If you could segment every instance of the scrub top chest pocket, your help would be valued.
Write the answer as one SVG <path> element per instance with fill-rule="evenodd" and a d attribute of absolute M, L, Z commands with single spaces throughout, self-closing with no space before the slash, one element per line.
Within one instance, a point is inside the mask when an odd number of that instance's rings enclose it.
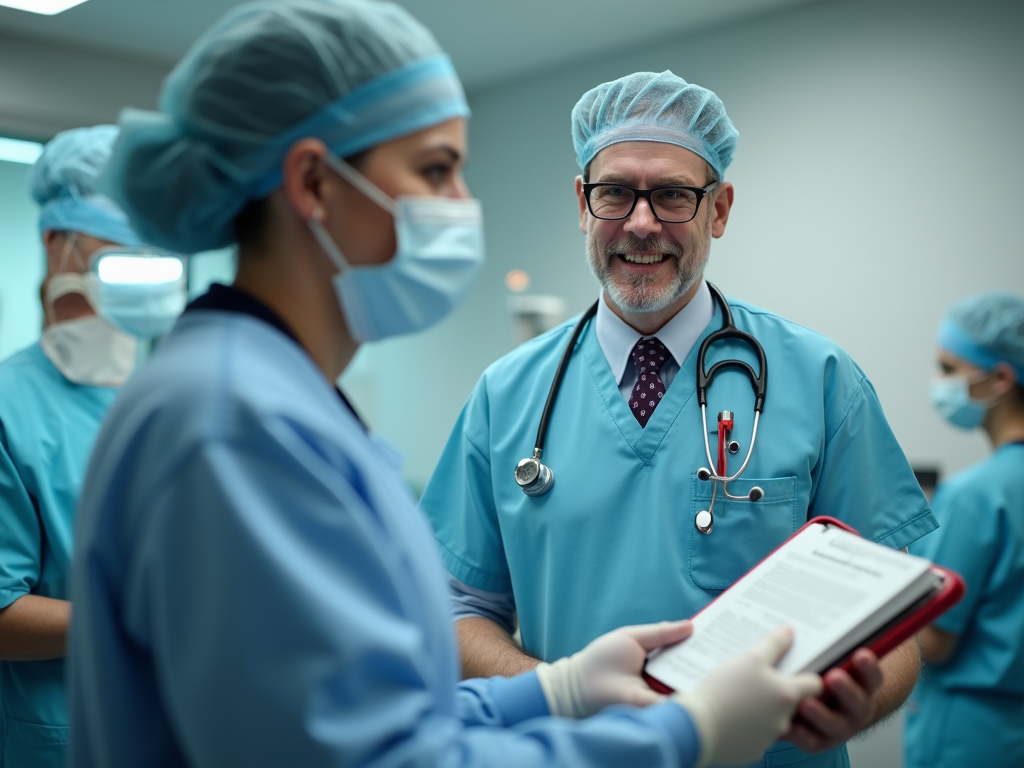
<path fill-rule="evenodd" d="M 723 590 L 727 588 L 797 530 L 797 480 L 795 476 L 775 478 L 754 478 L 742 477 L 728 484 L 733 495 L 747 495 L 755 485 L 764 490 L 764 497 L 755 502 L 724 499 L 720 489 L 715 502 L 715 522 L 711 534 L 701 533 L 693 522 L 700 511 L 709 509 L 714 483 L 700 480 L 694 473 L 690 481 L 690 507 L 687 511 L 687 559 L 689 575 L 694 584 L 702 589 Z"/>

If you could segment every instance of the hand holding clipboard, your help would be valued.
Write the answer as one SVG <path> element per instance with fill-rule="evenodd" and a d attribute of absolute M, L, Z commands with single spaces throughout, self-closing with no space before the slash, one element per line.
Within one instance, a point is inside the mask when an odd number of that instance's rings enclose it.
<path fill-rule="evenodd" d="M 795 643 L 777 665 L 782 672 L 824 672 L 829 689 L 821 702 L 807 702 L 801 709 L 810 714 L 815 729 L 798 721 L 789 735 L 798 746 L 815 751 L 846 740 L 850 727 L 864 726 L 870 714 L 865 708 L 881 681 L 877 661 L 955 604 L 963 596 L 964 584 L 958 575 L 921 559 L 862 539 L 849 527 L 833 518 L 820 517 L 810 521 L 693 618 L 695 630 L 691 639 L 650 656 L 644 676 L 655 691 L 692 690 L 714 667 L 752 645 L 771 628 L 786 624 L 794 629 Z"/>

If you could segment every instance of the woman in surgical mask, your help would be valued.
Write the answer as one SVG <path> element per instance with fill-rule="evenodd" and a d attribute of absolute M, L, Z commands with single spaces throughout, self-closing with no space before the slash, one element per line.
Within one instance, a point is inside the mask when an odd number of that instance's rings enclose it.
<path fill-rule="evenodd" d="M 921 540 L 912 550 L 962 574 L 968 587 L 964 600 L 920 634 L 919 639 L 926 666 L 907 714 L 906 767 L 979 765 L 994 768 L 1024 766 L 1024 297 L 1003 293 L 988 293 L 960 300 L 950 307 L 937 335 L 940 374 L 932 384 L 932 400 L 939 413 L 957 428 L 984 430 L 994 450 L 989 458 L 948 479 L 938 487 L 932 504 L 941 528 Z"/>
<path fill-rule="evenodd" d="M 204 35 L 166 80 L 158 113 L 125 112 L 121 139 L 105 174 L 107 188 L 145 238 L 170 250 L 191 252 L 237 245 L 239 263 L 234 286 L 217 285 L 193 303 L 142 371 L 125 387 L 100 436 L 83 495 L 74 577 L 77 598 L 72 636 L 72 766 L 240 765 L 659 766 L 746 762 L 784 731 L 799 699 L 822 690 L 818 676 L 783 677 L 771 667 L 790 642 L 785 632 L 769 635 L 757 648 L 722 666 L 695 692 L 664 702 L 638 676 L 647 650 L 685 638 L 688 621 L 621 629 L 604 636 L 580 653 L 517 678 L 460 682 L 447 583 L 433 536 L 404 485 L 396 452 L 366 428 L 335 384 L 361 344 L 425 329 L 446 317 L 468 292 L 483 260 L 482 214 L 463 183 L 468 106 L 451 63 L 428 32 L 397 6 L 361 0 L 240 5 Z M 642 704 L 585 720 L 607 704 Z"/>
<path fill-rule="evenodd" d="M 88 282 L 90 258 L 103 248 L 139 244 L 123 213 L 108 199 L 96 193 L 95 180 L 118 134 L 114 125 L 66 131 L 49 142 L 31 171 L 31 193 L 40 207 L 39 227 L 47 261 L 47 275 L 41 290 L 45 324 L 41 340 L 0 363 L 0 765 L 4 768 L 44 768 L 64 765 L 68 733 L 64 686 L 64 657 L 71 606 L 68 587 L 75 508 L 88 458 L 101 423 L 117 392 L 135 365 L 137 341 L 99 316 Z"/>

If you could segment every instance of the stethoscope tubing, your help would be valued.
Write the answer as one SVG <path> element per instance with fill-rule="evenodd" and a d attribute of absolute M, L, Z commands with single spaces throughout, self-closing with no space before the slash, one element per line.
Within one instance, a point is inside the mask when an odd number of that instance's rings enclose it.
<path fill-rule="evenodd" d="M 600 299 L 590 306 L 577 323 L 570 339 L 563 352 L 544 406 L 535 441 L 534 458 L 541 459 L 550 417 L 565 374 L 577 342 L 585 326 L 596 315 Z"/>
<path fill-rule="evenodd" d="M 723 320 L 721 328 L 704 339 L 698 351 L 697 362 L 697 393 L 701 411 L 705 450 L 710 469 L 701 469 L 697 477 L 714 483 L 711 505 L 713 509 L 718 483 L 722 484 L 725 497 L 737 500 L 759 500 L 764 493 L 755 487 L 748 496 L 734 496 L 728 492 L 727 485 L 742 475 L 748 465 L 756 442 L 759 420 L 765 402 L 767 383 L 767 363 L 763 347 L 752 335 L 737 328 L 734 323 L 731 310 L 723 294 L 709 282 L 708 287 L 722 312 Z M 719 469 L 711 455 L 706 418 L 708 389 L 718 372 L 727 367 L 737 367 L 748 376 L 755 393 L 755 412 L 750 444 L 743 463 L 737 472 L 729 476 L 724 469 Z M 600 298 L 583 315 L 577 323 L 561 357 L 551 384 L 539 424 L 532 458 L 523 459 L 516 467 L 516 481 L 527 495 L 535 496 L 547 493 L 554 484 L 554 473 L 541 462 L 549 421 L 567 369 L 581 333 L 598 310 Z M 752 348 L 758 358 L 759 370 L 756 375 L 749 364 L 738 359 L 720 360 L 706 370 L 706 355 L 709 348 L 718 341 L 732 338 L 742 341 Z"/>

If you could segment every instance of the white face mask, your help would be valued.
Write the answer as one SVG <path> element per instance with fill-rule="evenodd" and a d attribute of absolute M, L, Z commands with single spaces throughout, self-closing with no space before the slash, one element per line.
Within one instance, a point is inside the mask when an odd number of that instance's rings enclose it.
<path fill-rule="evenodd" d="M 66 378 L 76 384 L 111 387 L 119 386 L 125 382 L 135 366 L 138 346 L 135 338 L 116 329 L 100 317 L 91 316 L 64 322 L 53 322 L 44 329 L 40 344 L 45 355 Z M 46 286 L 44 305 L 49 318 L 53 318 L 53 305 L 56 300 L 71 293 L 78 293 L 89 299 L 85 276 L 75 273 L 60 273 L 51 277 Z"/>
<path fill-rule="evenodd" d="M 449 315 L 468 294 L 483 263 L 484 253 L 481 207 L 478 200 L 435 197 L 402 197 L 394 201 L 342 160 L 331 156 L 328 161 L 332 168 L 394 217 L 398 251 L 389 262 L 377 265 L 350 265 L 319 219 L 319 211 L 308 223 L 313 234 L 340 271 L 334 278 L 334 286 L 351 335 L 356 341 L 367 342 L 415 332 L 431 327 Z"/>
<path fill-rule="evenodd" d="M 92 316 L 84 318 L 52 324 L 44 330 L 40 344 L 47 357 L 66 378 L 75 384 L 117 388 L 125 382 L 135 366 L 138 342 L 135 338 L 112 327 L 100 317 Z"/>

